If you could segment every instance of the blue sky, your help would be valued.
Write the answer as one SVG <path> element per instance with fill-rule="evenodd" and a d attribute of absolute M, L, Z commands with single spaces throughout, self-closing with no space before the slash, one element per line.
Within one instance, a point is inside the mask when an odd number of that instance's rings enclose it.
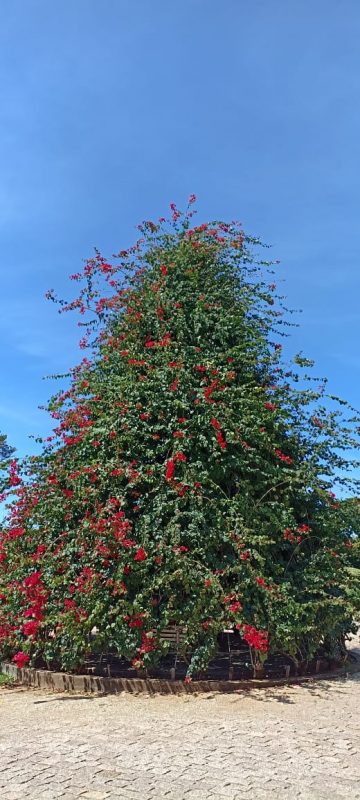
<path fill-rule="evenodd" d="M 360 264 L 360 5 L 358 0 L 317 0 L 313 3 L 284 0 L 53 0 L 2 0 L 0 12 L 0 333 L 1 363 L 0 428 L 22 455 L 36 448 L 27 435 L 49 432 L 51 420 L 38 409 L 54 388 L 43 376 L 64 371 L 78 360 L 76 319 L 57 315 L 55 307 L 43 298 L 50 286 L 66 297 L 72 289 L 67 280 L 97 245 L 107 256 L 132 242 L 137 222 L 163 214 L 173 199 L 181 206 L 192 191 L 198 195 L 199 218 L 239 218 L 247 231 L 272 244 L 274 257 L 281 259 L 280 276 L 285 278 L 289 306 L 303 309 L 300 328 L 293 332 L 292 347 L 316 359 L 318 374 L 328 376 L 330 389 L 359 406 L 360 353 L 358 349 Z"/>

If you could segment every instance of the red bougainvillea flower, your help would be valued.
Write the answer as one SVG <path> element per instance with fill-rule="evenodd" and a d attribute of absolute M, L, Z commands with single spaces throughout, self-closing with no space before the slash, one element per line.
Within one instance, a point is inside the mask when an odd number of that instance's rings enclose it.
<path fill-rule="evenodd" d="M 227 446 L 227 444 L 225 438 L 221 429 L 221 425 L 219 421 L 215 418 L 211 418 L 210 422 L 213 428 L 217 431 L 216 438 L 219 445 L 221 449 L 225 450 Z"/>
<path fill-rule="evenodd" d="M 24 611 L 24 617 L 26 618 L 33 617 L 40 622 L 43 618 L 43 614 L 40 601 L 38 601 L 38 604 L 30 607 Z"/>
<path fill-rule="evenodd" d="M 179 451 L 175 454 L 174 459 L 175 461 L 182 462 L 186 462 L 187 460 L 186 455 L 181 451 Z"/>
<path fill-rule="evenodd" d="M 141 547 L 137 550 L 137 551 L 134 557 L 134 560 L 137 561 L 142 561 L 146 560 L 147 556 L 147 554 L 145 550 Z"/>
<path fill-rule="evenodd" d="M 38 630 L 39 624 L 36 620 L 29 620 L 31 621 L 25 623 L 22 627 L 22 631 L 25 636 L 35 636 Z"/>
<path fill-rule="evenodd" d="M 133 657 L 131 664 L 132 663 L 133 668 L 138 669 L 142 669 L 144 665 L 144 663 L 142 659 L 137 657 Z"/>
<path fill-rule="evenodd" d="M 261 652 L 267 652 L 268 648 L 268 632 L 263 630 L 258 630 L 257 628 L 247 624 L 244 630 L 243 636 L 250 646 L 257 650 Z"/>
<path fill-rule="evenodd" d="M 277 456 L 279 460 L 290 465 L 294 463 L 292 458 L 289 456 L 284 454 L 280 449 L 276 449 L 275 451 L 275 455 Z"/>
<path fill-rule="evenodd" d="M 315 416 L 311 418 L 311 421 L 314 426 L 319 428 L 323 428 L 324 427 L 324 423 L 321 420 L 321 419 Z"/>
<path fill-rule="evenodd" d="M 15 459 L 10 462 L 9 475 L 10 477 L 9 482 L 11 487 L 19 486 L 21 483 L 21 479 L 18 474 L 18 467 L 17 462 Z"/>
<path fill-rule="evenodd" d="M 242 605 L 239 601 L 235 601 L 235 602 L 228 605 L 228 610 L 233 613 L 236 613 L 242 610 L 243 606 Z"/>
<path fill-rule="evenodd" d="M 265 588 L 268 586 L 262 577 L 256 577 L 256 581 L 258 584 L 259 585 Z"/>
<path fill-rule="evenodd" d="M 15 527 L 10 529 L 8 535 L 10 539 L 15 539 L 24 535 L 25 531 L 25 528 L 21 527 Z"/>
<path fill-rule="evenodd" d="M 177 494 L 181 497 L 185 496 L 185 495 L 189 488 L 189 486 L 184 484 L 181 482 L 176 485 L 176 490 Z"/>
<path fill-rule="evenodd" d="M 171 343 L 171 333 L 169 332 L 167 332 L 162 339 L 158 342 L 158 346 L 161 347 L 166 347 L 170 345 Z"/>
<path fill-rule="evenodd" d="M 35 571 L 24 579 L 24 585 L 29 588 L 33 588 L 37 586 L 40 583 L 42 574 L 40 571 Z"/>
<path fill-rule="evenodd" d="M 133 616 L 135 617 L 126 616 L 125 619 L 128 623 L 129 627 L 133 629 L 142 627 L 144 623 L 143 615 L 144 614 L 140 613 Z"/>
<path fill-rule="evenodd" d="M 215 380 L 211 382 L 211 383 L 204 391 L 204 397 L 206 401 L 212 404 L 214 404 L 215 401 L 212 399 L 212 395 L 218 386 L 219 382 L 216 378 Z"/>
<path fill-rule="evenodd" d="M 275 588 L 271 585 L 266 583 L 264 579 L 262 577 L 258 577 L 257 576 L 256 581 L 258 584 L 259 585 L 268 591 L 273 591 L 274 589 Z"/>
<path fill-rule="evenodd" d="M 19 651 L 14 655 L 12 660 L 16 665 L 19 669 L 20 669 L 24 668 L 29 661 L 30 659 L 29 655 L 23 652 L 24 651 Z"/>
<path fill-rule="evenodd" d="M 76 603 L 73 599 L 65 598 L 64 603 L 64 607 L 66 611 L 75 610 L 76 608 Z"/>
<path fill-rule="evenodd" d="M 292 529 L 285 528 L 283 532 L 283 536 L 284 540 L 286 540 L 292 542 L 296 541 L 296 537 L 292 531 L 290 530 Z"/>
<path fill-rule="evenodd" d="M 122 547 L 123 547 L 126 549 L 132 548 L 135 544 L 135 541 L 131 539 L 126 538 L 122 538 L 120 539 L 121 543 Z"/>
<path fill-rule="evenodd" d="M 218 431 L 216 437 L 218 443 L 221 449 L 225 450 L 227 446 L 227 444 L 222 432 L 220 431 Z"/>
<path fill-rule="evenodd" d="M 166 465 L 165 480 L 169 481 L 173 478 L 175 470 L 175 462 L 173 457 L 166 462 Z"/>
<path fill-rule="evenodd" d="M 146 364 L 145 360 L 132 358 L 130 358 L 128 359 L 128 363 L 129 365 L 138 366 L 145 366 Z"/>
<path fill-rule="evenodd" d="M 276 404 L 271 402 L 265 402 L 264 406 L 267 410 L 274 411 L 277 409 Z"/>
<path fill-rule="evenodd" d="M 231 602 L 236 599 L 236 595 L 235 593 L 231 593 L 223 598 L 223 602 L 226 604 L 230 603 Z M 215 572 L 218 574 L 218 571 Z"/>
<path fill-rule="evenodd" d="M 154 636 L 154 631 L 142 631 L 142 641 L 141 645 L 139 649 L 139 653 L 143 655 L 143 654 L 152 652 L 156 646 L 156 640 Z"/>
<path fill-rule="evenodd" d="M 210 422 L 211 422 L 211 424 L 215 430 L 221 430 L 221 425 L 219 421 L 215 418 L 213 417 Z"/>

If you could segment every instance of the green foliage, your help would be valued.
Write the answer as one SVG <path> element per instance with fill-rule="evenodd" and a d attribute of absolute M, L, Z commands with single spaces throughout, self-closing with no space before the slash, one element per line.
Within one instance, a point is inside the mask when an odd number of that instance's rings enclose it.
<path fill-rule="evenodd" d="M 5 461 L 7 458 L 8 460 L 14 451 L 14 448 L 9 445 L 7 441 L 7 436 L 4 434 L 0 434 L 0 462 Z"/>
<path fill-rule="evenodd" d="M 0 503 L 2 499 L 3 499 L 1 495 L 7 485 L 7 478 L 6 471 L 9 466 L 9 460 L 14 452 L 15 452 L 15 448 L 10 446 L 7 441 L 7 435 L 0 433 Z"/>
<path fill-rule="evenodd" d="M 13 677 L 3 673 L 0 673 L 0 687 L 3 686 L 11 685 L 14 683 L 14 679 Z"/>
<path fill-rule="evenodd" d="M 172 224 L 144 222 L 138 244 L 107 262 L 98 252 L 73 279 L 81 285 L 79 297 L 67 304 L 61 301 L 61 311 L 79 309 L 86 333 L 80 345 L 92 347 L 92 355 L 72 371 L 70 387 L 52 398 L 48 407 L 57 424 L 52 438 L 44 443 L 41 455 L 12 470 L 9 487 L 18 495 L 10 508 L 0 547 L 0 627 L 2 655 L 14 656 L 18 664 L 32 663 L 77 670 L 88 653 L 113 648 L 140 667 L 155 664 L 167 648 L 159 634 L 170 622 L 184 627 L 186 651 L 193 653 L 188 676 L 203 670 L 215 649 L 218 633 L 230 625 L 238 628 L 254 650 L 255 657 L 263 659 L 267 649 L 285 651 L 298 659 L 309 660 L 320 644 L 332 647 L 350 631 L 359 606 L 359 591 L 349 591 L 352 542 L 360 527 L 349 526 L 349 509 L 335 498 L 334 487 L 351 485 L 359 421 L 353 409 L 328 401 L 324 385 L 294 371 L 311 368 L 311 362 L 299 354 L 291 367 L 283 362 L 280 340 L 289 325 L 281 299 L 276 299 L 272 265 L 256 258 L 258 241 L 245 236 L 237 224 L 215 223 L 190 228 L 193 211 L 182 215 L 172 206 Z"/>

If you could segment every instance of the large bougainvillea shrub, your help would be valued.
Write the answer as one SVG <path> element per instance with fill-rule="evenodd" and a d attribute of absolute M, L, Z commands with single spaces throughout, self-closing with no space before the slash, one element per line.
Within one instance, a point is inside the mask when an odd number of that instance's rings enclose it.
<path fill-rule="evenodd" d="M 238 223 L 194 224 L 191 204 L 184 215 L 172 204 L 171 220 L 143 223 L 139 242 L 108 260 L 97 252 L 72 279 L 80 288 L 76 300 L 61 304 L 62 311 L 77 309 L 86 328 L 81 347 L 89 346 L 89 355 L 73 370 L 66 389 L 52 398 L 48 406 L 55 423 L 54 434 L 43 443 L 41 455 L 23 462 L 11 461 L 7 489 L 12 494 L 0 544 L 0 635 L 2 655 L 20 665 L 44 665 L 69 670 L 79 669 L 90 653 L 112 650 L 133 662 L 137 668 L 155 666 L 168 646 L 159 636 L 166 626 L 177 623 L 184 630 L 184 649 L 191 654 L 188 679 L 204 670 L 216 648 L 218 634 L 227 627 L 236 628 L 250 645 L 254 660 L 264 660 L 268 652 L 281 651 L 300 661 L 310 659 L 320 644 L 331 653 L 352 629 L 359 602 L 347 568 L 353 532 L 347 516 L 334 494 L 334 485 L 351 480 L 359 419 L 346 404 L 332 408 L 319 381 L 307 382 L 308 361 L 299 355 L 289 367 L 282 354 L 282 337 L 287 331 L 286 311 L 276 293 L 272 266 L 257 257 L 259 243 L 243 233 Z"/>

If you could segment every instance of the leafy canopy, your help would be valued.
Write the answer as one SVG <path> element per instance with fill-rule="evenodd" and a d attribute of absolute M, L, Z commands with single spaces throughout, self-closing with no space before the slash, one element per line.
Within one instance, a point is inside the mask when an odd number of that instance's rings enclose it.
<path fill-rule="evenodd" d="M 50 399 L 49 409 L 57 427 L 43 445 L 41 455 L 12 465 L 8 488 L 15 494 L 0 541 L 0 648 L 21 666 L 28 662 L 70 669 L 80 668 L 86 654 L 111 648 L 140 667 L 155 665 L 167 648 L 159 635 L 168 624 L 177 623 L 185 629 L 185 650 L 192 653 L 188 677 L 204 669 L 216 647 L 218 633 L 230 625 L 238 628 L 253 650 L 254 658 L 265 659 L 268 649 L 284 651 L 299 659 L 309 659 L 321 643 L 331 651 L 351 628 L 360 599 L 347 570 L 354 531 L 333 490 L 338 486 L 351 487 L 358 441 L 358 415 L 345 402 L 326 397 L 325 384 L 308 377 L 311 362 L 299 355 L 290 366 L 283 359 L 281 342 L 290 324 L 282 299 L 276 296 L 274 265 L 258 257 L 259 241 L 244 234 L 237 222 L 193 225 L 193 195 L 185 215 L 172 204 L 171 221 L 143 222 L 140 240 L 108 261 L 98 251 L 72 279 L 79 285 L 79 296 L 68 304 L 60 300 L 61 311 L 79 310 L 85 334 L 79 345 L 90 348 L 90 355 L 71 371 L 69 387 Z"/>

